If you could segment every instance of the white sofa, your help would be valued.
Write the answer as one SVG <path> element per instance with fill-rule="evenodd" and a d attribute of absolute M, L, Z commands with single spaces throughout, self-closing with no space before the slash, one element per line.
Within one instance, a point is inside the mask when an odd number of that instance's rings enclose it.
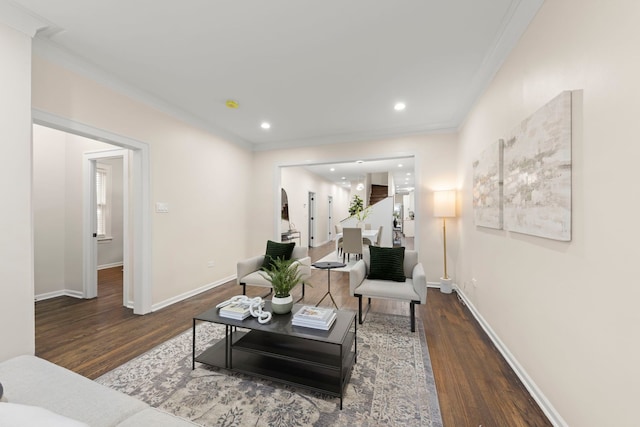
<path fill-rule="evenodd" d="M 71 371 L 34 356 L 24 355 L 0 362 L 0 382 L 4 389 L 4 395 L 0 404 L 0 425 L 87 425 L 93 427 L 107 427 L 111 426 L 128 427 L 152 426 L 157 427 L 185 427 L 198 425 L 191 422 L 156 409 L 139 400 L 99 384 Z M 24 423 L 19 424 L 15 417 L 28 417 Z M 51 422 L 42 420 L 48 413 L 51 417 Z M 60 423 L 64 418 L 71 419 L 68 424 Z"/>

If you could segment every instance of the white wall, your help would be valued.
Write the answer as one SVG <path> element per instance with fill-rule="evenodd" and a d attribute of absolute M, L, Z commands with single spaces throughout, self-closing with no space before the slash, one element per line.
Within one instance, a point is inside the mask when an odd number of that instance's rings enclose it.
<path fill-rule="evenodd" d="M 157 306 L 189 294 L 199 289 L 225 282 L 235 275 L 237 260 L 246 257 L 246 226 L 253 211 L 246 208 L 254 203 L 250 199 L 251 152 L 121 94 L 81 75 L 41 58 L 36 55 L 33 59 L 33 104 L 34 108 L 146 143 L 150 146 L 151 220 L 151 261 L 152 303 Z M 156 213 L 154 208 L 156 201 L 169 203 L 169 213 Z M 206 267 L 209 260 L 214 262 L 214 268 Z M 74 266 L 67 263 L 67 270 Z"/>
<path fill-rule="evenodd" d="M 638 141 L 637 118 L 640 113 L 640 57 L 636 54 L 640 40 L 640 1 L 555 0 L 545 2 L 519 43 L 468 117 L 460 135 L 459 182 L 461 200 L 460 241 L 455 280 L 475 307 L 541 391 L 558 417 L 571 426 L 637 426 L 637 400 L 640 383 L 640 341 L 638 337 L 640 288 L 636 278 L 637 238 L 640 234 L 638 215 L 640 196 L 635 184 L 640 177 L 637 165 L 640 154 Z M 486 146 L 504 136 L 518 124 L 563 90 L 576 90 L 573 106 L 572 241 L 565 243 L 514 233 L 477 228 L 473 224 L 471 191 L 472 183 L 472 162 Z M 477 288 L 471 284 L 471 278 L 477 279 Z"/>
<path fill-rule="evenodd" d="M 64 133 L 39 126 L 33 126 L 33 193 L 34 253 L 35 295 L 40 295 L 53 293 L 57 294 L 65 289 L 65 244 L 66 216 L 65 212 L 66 192 L 66 175 L 65 171 L 66 161 L 66 138 Z"/>
<path fill-rule="evenodd" d="M 282 167 L 281 172 L 281 186 L 286 190 L 288 195 L 290 220 L 301 233 L 302 246 L 308 247 L 309 241 L 308 224 L 309 220 L 308 205 L 308 192 L 314 192 L 316 196 L 316 219 L 315 246 L 321 245 L 329 241 L 329 228 L 335 234 L 334 224 L 339 224 L 339 219 L 345 210 L 348 210 L 348 191 L 337 185 L 327 181 L 301 167 Z M 332 223 L 329 225 L 328 197 L 333 196 L 333 212 Z"/>
<path fill-rule="evenodd" d="M 30 36 L 11 28 L 0 22 L 0 53 L 2 61 L 0 69 L 0 142 L 4 161 L 0 170 L 0 199 L 7 205 L 0 215 L 0 221 L 2 236 L 0 240 L 0 270 L 2 277 L 0 288 L 0 361 L 21 354 L 34 354 L 35 348 L 33 261 L 32 207 L 31 194 L 32 179 L 31 124 L 31 40 Z"/>
<path fill-rule="evenodd" d="M 343 143 L 338 145 L 258 152 L 254 153 L 252 199 L 254 208 L 254 221 L 249 222 L 249 253 L 257 253 L 264 250 L 264 241 L 274 237 L 276 225 L 279 221 L 278 188 L 275 184 L 279 165 L 299 165 L 310 161 L 314 163 L 327 163 L 363 159 L 387 158 L 397 156 L 416 155 L 416 192 L 419 192 L 416 214 L 417 243 L 421 261 L 424 263 L 428 280 L 438 280 L 442 273 L 442 247 L 441 224 L 432 217 L 433 204 L 432 191 L 454 187 L 457 182 L 456 168 L 458 155 L 456 134 L 434 134 L 368 142 Z M 447 222 L 448 239 L 453 241 L 447 245 L 450 257 L 457 257 L 456 232 L 456 221 Z M 454 258 L 451 258 L 448 265 L 455 266 Z M 335 212 L 336 221 L 343 219 Z"/>

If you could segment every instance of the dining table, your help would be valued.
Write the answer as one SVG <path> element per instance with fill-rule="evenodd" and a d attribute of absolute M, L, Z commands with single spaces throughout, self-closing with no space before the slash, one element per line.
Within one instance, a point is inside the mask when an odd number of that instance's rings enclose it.
<path fill-rule="evenodd" d="M 362 238 L 368 238 L 371 242 L 375 242 L 377 239 L 378 234 L 379 230 L 377 229 L 363 229 L 362 232 Z M 336 256 L 338 256 L 338 243 L 341 237 L 343 237 L 343 233 L 342 232 L 335 234 L 335 244 Z"/>

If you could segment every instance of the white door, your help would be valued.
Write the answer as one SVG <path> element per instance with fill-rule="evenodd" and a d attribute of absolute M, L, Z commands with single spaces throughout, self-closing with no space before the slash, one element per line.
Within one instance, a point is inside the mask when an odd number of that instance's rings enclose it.
<path fill-rule="evenodd" d="M 309 199 L 308 203 L 309 211 L 309 225 L 308 230 L 309 234 L 309 238 L 308 247 L 315 247 L 315 239 L 316 219 L 315 217 L 316 213 L 315 192 L 309 192 Z"/>
<path fill-rule="evenodd" d="M 84 225 L 83 229 L 85 234 L 84 269 L 84 298 L 94 298 L 98 296 L 97 277 L 98 267 L 97 263 L 98 253 L 97 216 L 96 173 L 96 164 L 99 159 L 122 158 L 122 175 L 123 213 L 122 232 L 123 242 L 123 306 L 130 306 L 129 297 L 130 293 L 129 256 L 128 250 L 129 246 L 129 205 L 128 150 L 120 149 L 84 153 L 84 182 L 83 186 L 86 202 L 84 206 Z"/>
<path fill-rule="evenodd" d="M 332 196 L 328 196 L 328 241 L 332 241 L 333 239 L 333 230 L 334 230 L 332 218 L 333 198 Z"/>

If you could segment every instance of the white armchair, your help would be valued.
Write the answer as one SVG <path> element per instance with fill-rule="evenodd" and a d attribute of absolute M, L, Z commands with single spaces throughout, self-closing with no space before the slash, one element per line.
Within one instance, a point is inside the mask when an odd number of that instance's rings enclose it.
<path fill-rule="evenodd" d="M 371 298 L 378 298 L 405 301 L 410 303 L 411 332 L 415 332 L 415 304 L 425 304 L 427 295 L 427 285 L 425 273 L 422 264 L 418 262 L 418 252 L 405 249 L 403 266 L 406 282 L 399 282 L 384 280 L 371 280 L 367 278 L 370 268 L 370 251 L 366 248 L 363 252 L 363 258 L 356 263 L 349 273 L 349 287 L 351 296 L 357 296 L 359 300 L 359 323 L 363 324 L 362 297 L 368 297 L 367 315 L 371 302 Z"/>
<path fill-rule="evenodd" d="M 270 282 L 260 273 L 264 260 L 265 256 L 264 254 L 241 261 L 237 262 L 237 283 L 243 287 L 242 294 L 246 296 L 246 285 L 268 287 L 269 291 L 268 296 L 272 291 L 272 287 Z M 302 280 L 302 294 L 301 299 L 305 295 L 305 284 L 309 279 L 311 275 L 311 259 L 308 255 L 308 248 L 295 245 L 291 258 L 297 261 L 293 264 L 298 264 Z"/>

